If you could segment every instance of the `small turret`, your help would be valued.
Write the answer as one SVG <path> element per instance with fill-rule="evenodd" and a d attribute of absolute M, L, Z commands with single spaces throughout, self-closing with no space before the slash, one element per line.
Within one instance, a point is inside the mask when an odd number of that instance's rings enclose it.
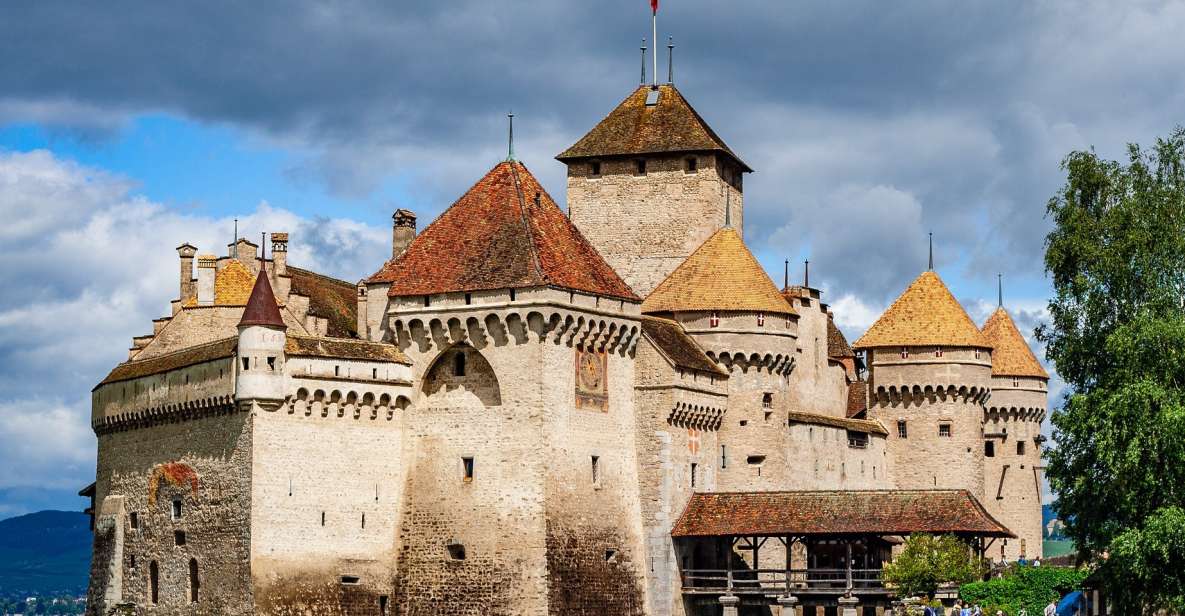
<path fill-rule="evenodd" d="M 284 397 L 284 351 L 286 344 L 286 329 L 267 275 L 262 269 L 258 275 L 242 317 L 238 325 L 239 336 L 237 365 L 236 398 L 241 407 L 249 409 L 257 406 L 265 410 L 273 410 L 279 406 Z"/>

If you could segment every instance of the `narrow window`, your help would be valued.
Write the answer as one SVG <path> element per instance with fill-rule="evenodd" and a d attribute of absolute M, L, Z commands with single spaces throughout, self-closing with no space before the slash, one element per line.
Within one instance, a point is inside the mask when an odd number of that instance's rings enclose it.
<path fill-rule="evenodd" d="M 377 369 L 377 368 L 372 368 L 372 379 L 378 380 Z"/>
<path fill-rule="evenodd" d="M 386 595 L 382 595 L 378 597 L 379 610 L 380 616 L 388 616 L 388 611 L 389 597 Z"/>
<path fill-rule="evenodd" d="M 249 358 L 245 357 L 242 358 L 242 363 L 243 369 L 244 371 L 249 370 Z"/>
<path fill-rule="evenodd" d="M 719 316 L 718 312 L 712 311 L 709 317 L 709 326 L 714 328 L 719 326 Z"/>
<path fill-rule="evenodd" d="M 638 159 L 636 162 L 636 174 L 642 176 L 646 175 L 647 171 L 646 159 Z"/>
<path fill-rule="evenodd" d="M 995 457 L 994 442 L 989 440 L 984 443 L 985 447 L 984 451 L 985 457 Z"/>
<path fill-rule="evenodd" d="M 938 435 L 941 437 L 951 437 L 951 424 L 944 423 L 939 425 Z"/>
<path fill-rule="evenodd" d="M 424 295 L 424 306 L 429 308 L 430 304 L 430 296 L 426 295 L 425 297 Z"/>
<path fill-rule="evenodd" d="M 139 523 L 138 512 L 131 512 L 129 515 L 130 527 L 133 529 L 139 529 Z"/>
<path fill-rule="evenodd" d="M 907 422 L 904 420 L 898 420 L 897 425 L 897 430 L 899 438 L 908 438 L 907 426 Z"/>
<path fill-rule="evenodd" d="M 943 355 L 943 349 L 940 347 L 935 347 L 934 354 L 935 357 L 942 357 Z"/>
<path fill-rule="evenodd" d="M 466 560 L 466 553 L 464 545 L 455 541 L 453 541 L 447 544 L 446 548 L 450 558 L 453 560 Z"/>
<path fill-rule="evenodd" d="M 758 327 L 763 327 L 765 322 L 765 317 L 764 313 L 758 313 L 757 318 L 757 323 Z"/>
<path fill-rule="evenodd" d="M 1012 385 L 1014 388 L 1019 387 L 1019 378 L 1014 377 Z"/>
<path fill-rule="evenodd" d="M 762 398 L 762 404 L 763 408 L 772 408 L 773 398 L 773 394 L 769 392 L 764 392 Z"/>
<path fill-rule="evenodd" d="M 135 569 L 137 565 L 136 564 L 136 558 L 134 554 L 129 556 L 129 566 L 131 569 Z"/>
<path fill-rule="evenodd" d="M 974 351 L 974 355 L 975 359 L 980 359 L 981 357 L 981 350 L 977 348 Z"/>
<path fill-rule="evenodd" d="M 360 579 L 358 576 L 348 575 L 344 575 L 340 577 L 340 583 L 344 585 L 356 585 L 360 583 Z"/>
<path fill-rule="evenodd" d="M 601 175 L 601 161 L 591 161 L 590 164 L 590 175 L 595 176 Z"/>
<path fill-rule="evenodd" d="M 696 173 L 698 169 L 698 161 L 696 157 L 689 157 L 685 159 L 685 169 L 686 173 Z"/>
<path fill-rule="evenodd" d="M 721 444 L 720 448 L 720 452 L 721 460 L 720 464 L 722 469 L 727 468 L 727 463 L 726 446 Z"/>
<path fill-rule="evenodd" d="M 365 530 L 366 524 L 366 517 L 365 513 L 361 513 L 361 528 Z"/>
<path fill-rule="evenodd" d="M 464 351 L 457 351 L 453 358 L 454 376 L 466 376 L 466 357 Z"/>
<path fill-rule="evenodd" d="M 159 601 L 159 575 L 158 566 L 156 561 L 151 561 L 149 568 L 149 585 L 150 599 L 152 604 L 157 604 Z"/>
<path fill-rule="evenodd" d="M 764 420 L 767 422 L 771 419 L 772 415 L 772 411 L 765 411 L 764 414 Z"/>
<path fill-rule="evenodd" d="M 594 455 L 595 456 L 591 456 L 591 472 L 592 482 L 594 486 L 598 486 L 600 478 L 599 473 L 599 457 Z"/>
<path fill-rule="evenodd" d="M 326 523 L 326 514 L 323 510 L 321 513 L 321 526 L 324 527 Z"/>
<path fill-rule="evenodd" d="M 1016 444 L 1016 451 L 1017 455 L 1024 455 L 1025 451 L 1025 442 L 1018 440 Z"/>
<path fill-rule="evenodd" d="M 174 540 L 175 546 L 186 546 L 186 535 L 185 531 L 179 530 L 174 531 Z"/>
<path fill-rule="evenodd" d="M 200 578 L 199 579 L 198 564 L 195 558 L 189 561 L 189 576 L 190 598 L 190 603 L 197 603 L 199 600 Z"/>
<path fill-rule="evenodd" d="M 693 462 L 690 465 L 690 487 L 695 488 L 696 487 L 697 463 Z"/>
<path fill-rule="evenodd" d="M 468 482 L 472 481 L 474 473 L 474 457 L 462 457 L 463 469 L 463 481 Z"/>
<path fill-rule="evenodd" d="M 469 306 L 472 302 L 472 297 L 471 293 L 465 293 L 465 304 Z"/>
<path fill-rule="evenodd" d="M 274 371 L 276 368 L 276 357 L 272 356 L 267 356 L 266 360 L 269 370 Z"/>
<path fill-rule="evenodd" d="M 182 518 L 182 501 L 179 499 L 172 499 L 172 519 L 176 520 Z"/>
<path fill-rule="evenodd" d="M 902 347 L 901 350 L 900 354 L 902 359 L 907 359 L 909 356 L 909 351 L 907 347 Z"/>
<path fill-rule="evenodd" d="M 510 301 L 515 301 L 516 297 L 516 293 L 514 288 L 510 289 Z"/>

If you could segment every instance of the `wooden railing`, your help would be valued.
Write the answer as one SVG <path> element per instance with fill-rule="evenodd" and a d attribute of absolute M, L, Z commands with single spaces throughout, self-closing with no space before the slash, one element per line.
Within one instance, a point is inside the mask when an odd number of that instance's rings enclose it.
<path fill-rule="evenodd" d="M 751 570 L 701 569 L 688 569 L 681 572 L 683 593 L 766 594 L 775 593 L 795 594 L 810 593 L 830 594 L 850 592 L 884 592 L 880 569 L 819 569 L 761 569 Z"/>

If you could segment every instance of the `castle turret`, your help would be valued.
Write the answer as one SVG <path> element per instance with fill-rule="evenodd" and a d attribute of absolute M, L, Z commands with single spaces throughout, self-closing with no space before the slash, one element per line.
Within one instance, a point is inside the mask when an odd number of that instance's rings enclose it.
<path fill-rule="evenodd" d="M 1040 450 L 1044 439 L 1039 430 L 1046 413 L 1048 374 L 1034 355 L 1006 310 L 1001 306 L 988 318 L 982 332 L 992 347 L 992 395 L 986 406 L 984 437 L 986 496 L 984 503 L 992 514 L 1019 537 L 1003 543 L 988 556 L 1009 560 L 1023 556 L 1030 559 L 1042 557 Z"/>
<path fill-rule="evenodd" d="M 556 157 L 568 166 L 567 192 L 570 218 L 580 231 L 639 295 L 646 297 L 657 285 L 728 220 L 741 236 L 743 223 L 742 174 L 752 170 L 721 140 L 672 84 L 639 87 L 583 138 Z"/>
<path fill-rule="evenodd" d="M 286 342 L 286 327 L 276 302 L 268 277 L 261 268 L 238 326 L 239 334 L 237 372 L 235 395 L 240 406 L 270 408 L 276 408 L 284 399 L 284 354 Z"/>
<path fill-rule="evenodd" d="M 936 273 L 928 270 L 919 276 L 853 346 L 866 354 L 869 388 L 868 417 L 880 420 L 890 432 L 887 448 L 895 482 L 901 489 L 963 488 L 982 501 L 984 494 L 984 454 L 982 442 L 983 403 L 991 391 L 991 346 Z"/>

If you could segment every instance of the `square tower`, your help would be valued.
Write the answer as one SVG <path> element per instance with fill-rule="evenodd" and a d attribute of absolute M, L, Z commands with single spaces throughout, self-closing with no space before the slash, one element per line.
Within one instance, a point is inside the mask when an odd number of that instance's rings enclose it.
<path fill-rule="evenodd" d="M 655 87 L 645 85 L 638 88 L 577 143 L 556 157 L 568 166 L 567 201 L 572 222 L 638 295 L 646 297 L 659 283 L 715 232 L 728 224 L 741 234 L 743 222 L 743 174 L 752 170 L 729 149 L 672 84 Z"/>

